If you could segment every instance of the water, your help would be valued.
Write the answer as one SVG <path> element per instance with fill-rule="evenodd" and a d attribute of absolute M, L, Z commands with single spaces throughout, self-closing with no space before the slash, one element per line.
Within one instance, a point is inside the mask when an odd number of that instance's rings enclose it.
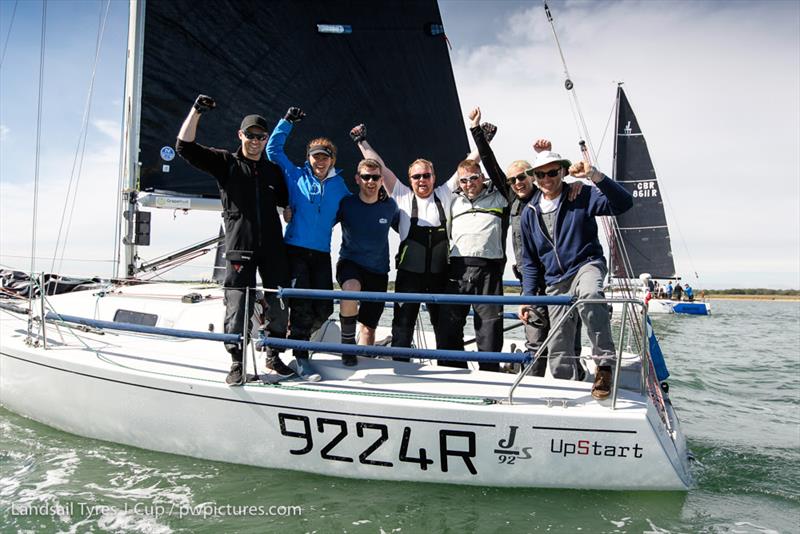
<path fill-rule="evenodd" d="M 671 395 L 697 460 L 693 468 L 696 486 L 687 493 L 505 489 L 339 479 L 285 471 L 250 468 L 157 453 L 81 438 L 54 430 L 0 409 L 0 532 L 352 532 L 356 533 L 479 532 L 548 532 L 749 533 L 800 532 L 800 303 L 715 301 L 712 317 L 677 316 L 654 319 L 671 372 Z"/>

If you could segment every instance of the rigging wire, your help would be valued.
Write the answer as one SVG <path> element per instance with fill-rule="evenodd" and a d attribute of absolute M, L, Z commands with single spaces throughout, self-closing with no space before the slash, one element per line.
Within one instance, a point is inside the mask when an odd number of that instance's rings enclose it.
<path fill-rule="evenodd" d="M 576 91 L 570 75 L 566 60 L 558 35 L 553 18 L 546 0 L 543 0 L 544 8 L 555 42 L 565 76 L 564 86 L 570 101 L 573 118 L 575 122 L 583 157 L 591 162 L 597 162 L 598 154 L 594 149 Z M 625 269 L 630 274 L 630 263 L 624 250 L 624 244 L 621 240 L 618 226 L 614 217 L 601 217 L 602 224 L 609 248 L 609 254 L 615 260 L 614 256 L 622 256 Z M 633 328 L 635 338 L 644 342 L 644 335 L 633 311 L 628 308 L 628 317 Z M 631 297 L 636 293 L 630 281 L 625 279 L 620 283 L 622 296 Z M 613 273 L 609 272 L 609 278 L 613 277 Z"/>
<path fill-rule="evenodd" d="M 83 116 L 74 158 L 63 209 L 50 272 L 56 272 L 55 265 L 62 233 L 64 230 L 64 239 L 61 245 L 61 256 L 59 260 L 58 271 L 62 266 L 72 220 L 74 213 L 82 171 L 85 153 L 87 135 L 97 69 L 105 28 L 111 1 L 107 0 L 104 12 L 100 2 L 100 10 L 94 58 Z M 65 219 L 67 211 L 67 206 L 70 202 L 71 196 L 71 205 L 65 228 Z"/>
<path fill-rule="evenodd" d="M 9 25 L 8 32 L 4 41 L 2 52 L 0 55 L 0 69 L 2 69 L 9 40 L 13 26 L 18 3 L 19 0 L 15 0 L 13 8 Z"/>
<path fill-rule="evenodd" d="M 43 0 L 42 10 L 39 75 L 38 92 L 37 123 L 36 128 L 35 159 L 34 182 L 32 234 L 31 257 L 30 276 L 33 278 L 36 266 L 36 239 L 37 235 L 38 201 L 41 138 L 41 126 L 44 78 L 44 66 L 46 35 L 46 24 L 47 0 Z M 32 312 L 32 298 L 30 304 Z"/>

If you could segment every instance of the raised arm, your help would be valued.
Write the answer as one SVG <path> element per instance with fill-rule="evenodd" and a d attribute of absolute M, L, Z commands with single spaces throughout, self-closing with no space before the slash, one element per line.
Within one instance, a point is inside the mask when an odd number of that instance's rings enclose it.
<path fill-rule="evenodd" d="M 490 147 L 483 129 L 480 125 L 481 112 L 479 107 L 475 107 L 471 111 L 468 116 L 470 120 L 470 130 L 481 158 L 484 166 L 493 184 L 505 197 L 509 196 L 510 190 L 506 175 L 500 167 L 493 152 Z"/>
<path fill-rule="evenodd" d="M 366 138 L 366 126 L 362 123 L 351 129 L 350 134 L 351 137 L 361 151 L 363 158 L 368 159 L 373 159 L 377 161 L 381 164 L 384 182 L 384 186 L 389 194 L 391 195 L 398 180 L 395 174 L 385 163 L 375 149 L 371 147 Z"/>
<path fill-rule="evenodd" d="M 483 131 L 487 143 L 491 143 L 497 130 L 497 126 L 487 122 L 483 122 L 480 127 Z M 451 191 L 455 191 L 459 188 L 458 175 L 456 170 L 451 176 L 446 183 L 446 184 Z M 467 156 L 466 158 L 477 162 L 481 162 L 481 157 L 476 147 Z"/>
<path fill-rule="evenodd" d="M 176 144 L 176 152 L 191 165 L 216 177 L 220 180 L 224 179 L 225 151 L 209 148 L 195 143 L 197 127 L 202 114 L 215 108 L 216 104 L 213 98 L 205 95 L 198 95 L 179 131 Z"/>
<path fill-rule="evenodd" d="M 300 121 L 305 117 L 305 113 L 297 107 L 290 107 L 284 118 L 279 121 L 269 138 L 266 148 L 267 158 L 281 168 L 287 181 L 294 181 L 300 173 L 298 167 L 293 164 L 285 153 L 284 149 L 287 139 L 293 128 L 293 124 Z"/>
<path fill-rule="evenodd" d="M 625 212 L 633 206 L 633 196 L 622 186 L 617 182 L 608 178 L 585 159 L 570 166 L 569 172 L 573 177 L 590 179 L 597 187 L 591 189 L 588 210 L 591 215 L 618 215 Z"/>

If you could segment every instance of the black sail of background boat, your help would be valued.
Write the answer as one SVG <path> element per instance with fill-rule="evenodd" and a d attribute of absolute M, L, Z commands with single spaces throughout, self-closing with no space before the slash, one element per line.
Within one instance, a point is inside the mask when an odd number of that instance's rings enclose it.
<path fill-rule="evenodd" d="M 613 237 L 610 241 L 611 266 L 609 270 L 612 287 L 643 277 L 662 281 L 665 285 L 669 279 L 678 282 L 673 256 L 670 233 L 664 206 L 664 199 L 645 138 L 621 84 L 617 86 L 613 168 L 613 177 L 634 196 L 634 207 L 616 218 Z M 698 315 L 707 315 L 711 309 L 706 302 L 675 302 L 668 300 L 653 300 L 650 313 L 684 313 Z"/>

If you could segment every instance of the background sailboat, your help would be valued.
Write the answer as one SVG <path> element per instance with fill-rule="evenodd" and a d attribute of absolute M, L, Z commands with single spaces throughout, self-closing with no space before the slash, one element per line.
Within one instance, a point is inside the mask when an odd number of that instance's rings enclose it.
<path fill-rule="evenodd" d="M 663 197 L 644 136 L 621 84 L 618 84 L 616 98 L 616 121 L 614 151 L 613 178 L 625 187 L 634 196 L 634 208 L 616 217 L 614 238 L 610 240 L 611 267 L 609 271 L 612 287 L 627 283 L 622 281 L 643 278 L 636 292 L 643 297 L 646 292 L 646 279 L 667 281 L 671 279 L 678 283 L 673 257 L 670 233 L 666 218 Z M 706 315 L 711 309 L 705 302 L 682 302 L 655 298 L 650 301 L 650 313 L 685 313 Z"/>

